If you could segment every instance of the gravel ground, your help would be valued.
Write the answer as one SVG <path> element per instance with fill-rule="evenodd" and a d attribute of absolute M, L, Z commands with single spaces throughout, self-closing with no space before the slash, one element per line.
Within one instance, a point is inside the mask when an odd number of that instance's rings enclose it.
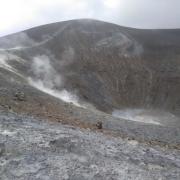
<path fill-rule="evenodd" d="M 75 127 L 58 124 L 60 123 L 40 121 L 27 116 L 19 116 L 12 114 L 1 113 L 0 118 L 0 179 L 5 180 L 58 180 L 62 179 L 73 180 L 102 180 L 117 179 L 126 180 L 130 179 L 137 180 L 180 180 L 180 151 L 155 146 L 151 147 L 144 144 L 141 144 L 134 140 L 129 140 L 107 136 L 99 132 L 93 132 L 89 130 L 83 130 Z"/>

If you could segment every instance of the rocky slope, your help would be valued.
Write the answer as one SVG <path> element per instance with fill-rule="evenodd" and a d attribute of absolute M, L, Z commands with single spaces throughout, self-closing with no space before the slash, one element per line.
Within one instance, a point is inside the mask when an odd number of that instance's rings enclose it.
<path fill-rule="evenodd" d="M 30 77 L 36 81 L 40 80 L 41 86 L 58 90 L 63 88 L 76 94 L 81 100 L 89 103 L 101 110 L 111 113 L 113 109 L 128 108 L 150 108 L 161 109 L 172 112 L 178 113 L 180 109 L 180 97 L 179 93 L 180 87 L 180 50 L 180 30 L 140 30 L 121 27 L 113 24 L 92 20 L 74 20 L 37 27 L 26 31 L 0 38 L 1 57 L 4 58 L 0 65 L 3 68 L 20 74 L 24 77 Z M 48 66 L 46 68 L 41 65 L 44 63 Z M 49 70 L 49 74 L 43 73 Z M 41 72 L 38 72 L 39 68 L 41 68 Z M 2 64 L 6 61 L 6 65 Z M 60 76 L 58 80 L 57 74 Z"/>

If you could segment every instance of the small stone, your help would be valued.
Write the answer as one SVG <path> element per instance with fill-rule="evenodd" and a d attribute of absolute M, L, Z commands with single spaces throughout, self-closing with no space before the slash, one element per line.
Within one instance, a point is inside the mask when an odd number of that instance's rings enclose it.
<path fill-rule="evenodd" d="M 21 101 L 25 101 L 25 96 L 24 92 L 20 91 L 19 91 L 15 93 L 15 100 Z"/>
<path fill-rule="evenodd" d="M 103 122 L 99 121 L 96 123 L 96 127 L 99 129 L 102 129 L 103 128 L 102 123 Z"/>

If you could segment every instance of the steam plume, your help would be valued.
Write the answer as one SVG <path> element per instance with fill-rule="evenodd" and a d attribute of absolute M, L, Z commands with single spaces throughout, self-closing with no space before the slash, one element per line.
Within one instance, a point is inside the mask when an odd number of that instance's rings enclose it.
<path fill-rule="evenodd" d="M 72 103 L 77 106 L 82 106 L 79 104 L 79 100 L 77 96 L 64 89 L 60 90 L 57 90 L 58 87 L 58 89 L 62 88 L 63 84 L 62 78 L 56 71 L 51 64 L 51 63 L 48 56 L 42 55 L 34 58 L 32 62 L 31 68 L 33 72 L 34 76 L 33 78 L 29 77 L 28 80 L 31 85 L 36 88 L 44 92 L 60 99 L 66 102 Z"/>

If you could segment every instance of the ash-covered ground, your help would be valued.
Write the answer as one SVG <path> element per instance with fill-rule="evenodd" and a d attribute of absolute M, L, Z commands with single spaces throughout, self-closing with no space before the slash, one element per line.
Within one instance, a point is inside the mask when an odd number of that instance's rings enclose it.
<path fill-rule="evenodd" d="M 105 136 L 103 133 L 80 129 L 75 127 L 42 121 L 26 116 L 20 116 L 10 113 L 1 113 L 0 118 L 0 179 L 5 180 L 72 180 L 101 180 L 118 179 L 125 180 L 129 179 L 144 180 L 158 180 L 163 179 L 172 180 L 176 180 L 180 179 L 180 152 L 176 150 L 170 149 L 163 147 L 155 146 L 151 147 L 133 140 L 123 139 L 119 137 Z"/>

